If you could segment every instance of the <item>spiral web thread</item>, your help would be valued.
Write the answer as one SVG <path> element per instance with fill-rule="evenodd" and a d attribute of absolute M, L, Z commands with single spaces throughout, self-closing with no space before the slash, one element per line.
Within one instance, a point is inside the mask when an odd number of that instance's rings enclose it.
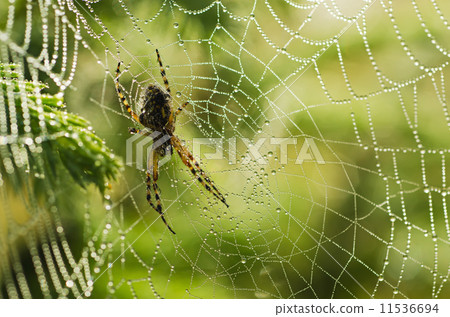
<path fill-rule="evenodd" d="M 257 0 L 247 3 L 231 1 L 113 1 L 28 1 L 24 4 L 11 1 L 3 15 L 7 17 L 0 33 L 1 60 L 24 64 L 33 81 L 43 77 L 66 93 L 66 103 L 81 105 L 76 111 L 89 113 L 94 129 L 103 129 L 106 143 L 119 141 L 116 151 L 125 156 L 126 126 L 134 125 L 118 102 L 113 80 L 117 61 L 123 61 L 121 87 L 137 113 L 142 92 L 149 83 L 162 83 L 154 51 L 159 48 L 171 87 L 175 107 L 190 99 L 191 103 L 178 118 L 176 133 L 193 149 L 192 137 L 221 139 L 225 159 L 209 160 L 202 154 L 199 159 L 230 204 L 229 210 L 205 191 L 189 175 L 184 166 L 174 157 L 160 172 L 162 200 L 166 216 L 178 235 L 170 234 L 145 201 L 144 175 L 129 166 L 104 199 L 103 209 L 87 203 L 83 211 L 83 238 L 74 242 L 66 235 L 61 220 L 65 209 L 39 210 L 37 203 L 28 206 L 36 211 L 27 223 L 39 223 L 33 235 L 19 224 L 14 234 L 2 235 L 2 244 L 13 244 L 20 236 L 33 260 L 31 271 L 24 266 L 14 248 L 5 248 L 8 257 L 1 257 L 2 297 L 78 297 L 101 296 L 151 298 L 155 297 L 198 298 L 222 297 L 293 298 L 449 298 L 450 230 L 447 205 L 450 188 L 447 182 L 450 116 L 447 102 L 449 50 L 449 4 L 439 0 L 401 2 L 387 1 L 269 1 Z M 300 164 L 297 160 L 306 139 L 315 143 L 325 163 L 313 158 Z M 15 204 L 1 212 L 9 224 L 14 223 Z M 264 139 L 256 157 L 247 146 Z M 283 157 L 280 138 L 285 139 L 287 155 Z M 215 150 L 204 146 L 205 153 Z"/>

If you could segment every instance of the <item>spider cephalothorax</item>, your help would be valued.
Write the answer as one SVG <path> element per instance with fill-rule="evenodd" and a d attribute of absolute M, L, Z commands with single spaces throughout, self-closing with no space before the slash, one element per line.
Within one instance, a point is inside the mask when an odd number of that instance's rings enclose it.
<path fill-rule="evenodd" d="M 152 171 L 148 170 L 146 172 L 147 202 L 160 214 L 161 218 L 171 232 L 175 233 L 166 221 L 163 215 L 160 197 L 157 182 L 159 174 L 158 165 L 159 158 L 172 153 L 174 148 L 183 162 L 202 185 L 218 199 L 229 207 L 224 197 L 211 180 L 202 169 L 191 153 L 173 133 L 175 129 L 175 121 L 177 116 L 189 102 L 186 102 L 175 111 L 173 111 L 169 85 L 161 59 L 158 50 L 156 50 L 160 70 L 165 86 L 165 90 L 154 84 L 150 84 L 147 88 L 143 97 L 141 112 L 139 116 L 132 110 L 127 100 L 121 91 L 118 78 L 120 74 L 120 61 L 118 64 L 116 72 L 115 84 L 118 95 L 124 106 L 127 111 L 135 121 L 147 128 L 152 132 L 159 132 L 157 137 L 154 140 L 154 144 L 162 143 L 152 150 L 156 153 L 153 157 Z M 149 136 L 149 133 L 133 128 L 129 128 L 130 133 L 138 133 Z M 152 201 L 151 196 L 152 190 L 155 197 L 156 205 Z M 158 142 L 162 137 L 165 142 Z"/>

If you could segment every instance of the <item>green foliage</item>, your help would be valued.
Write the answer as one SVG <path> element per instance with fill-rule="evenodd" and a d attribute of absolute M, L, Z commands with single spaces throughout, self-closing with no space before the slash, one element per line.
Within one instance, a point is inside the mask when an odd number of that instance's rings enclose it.
<path fill-rule="evenodd" d="M 54 183 L 57 179 L 58 167 L 62 164 L 76 182 L 83 187 L 89 184 L 94 184 L 103 192 L 107 181 L 115 178 L 122 165 L 120 161 L 93 131 L 88 121 L 76 115 L 66 112 L 62 92 L 55 95 L 44 94 L 40 91 L 47 86 L 38 82 L 30 82 L 20 79 L 22 74 L 16 70 L 21 68 L 12 64 L 0 64 L 0 82 L 2 89 L 2 95 L 0 95 L 0 105 L 4 107 L 0 111 L 1 120 L 0 151 L 0 169 L 3 181 L 16 172 L 18 167 L 38 178 L 47 177 Z"/>

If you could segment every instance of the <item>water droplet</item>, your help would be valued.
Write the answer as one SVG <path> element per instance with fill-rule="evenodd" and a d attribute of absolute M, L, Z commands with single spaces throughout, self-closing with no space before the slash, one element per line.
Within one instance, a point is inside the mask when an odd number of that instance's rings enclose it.
<path fill-rule="evenodd" d="M 67 280 L 66 282 L 66 286 L 70 288 L 74 286 L 72 285 L 74 284 L 72 280 Z"/>

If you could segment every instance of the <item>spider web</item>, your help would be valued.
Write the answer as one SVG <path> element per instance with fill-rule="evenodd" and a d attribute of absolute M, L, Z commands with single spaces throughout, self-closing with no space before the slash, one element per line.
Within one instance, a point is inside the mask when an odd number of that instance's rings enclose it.
<path fill-rule="evenodd" d="M 67 207 L 37 212 L 26 222 L 45 223 L 33 236 L 25 229 L 1 237 L 8 256 L 1 259 L 2 297 L 82 297 L 155 298 L 449 298 L 450 230 L 447 205 L 450 188 L 447 182 L 450 116 L 446 97 L 449 56 L 449 4 L 439 0 L 419 1 L 291 1 L 255 0 L 250 3 L 224 0 L 208 1 L 41 1 L 13 2 L 0 12 L 4 22 L 0 36 L 2 60 L 27 63 L 32 79 L 42 79 L 64 91 L 69 109 L 90 119 L 94 128 L 117 154 L 126 157 L 127 128 L 134 124 L 119 102 L 114 89 L 114 72 L 118 61 L 123 61 L 120 83 L 133 108 L 138 112 L 142 93 L 150 82 L 162 84 L 154 50 L 158 48 L 165 66 L 175 108 L 189 99 L 190 105 L 179 115 L 175 133 L 193 150 L 195 138 L 222 140 L 223 159 L 205 159 L 218 148 L 203 145 L 197 156 L 231 207 L 227 208 L 199 185 L 176 155 L 160 169 L 159 184 L 165 216 L 177 234 L 172 235 L 145 200 L 145 173 L 129 165 L 102 201 L 94 192 Z M 3 219 L 15 219 L 19 209 L 9 194 L 4 195 L 12 207 L 1 212 Z M 324 163 L 309 148 L 302 164 L 298 160 L 305 142 L 315 143 Z M 22 264 L 18 251 L 32 255 L 33 266 Z M 18 236 L 26 242 L 22 252 L 13 247 Z M 55 196 L 65 193 L 54 189 Z"/>

